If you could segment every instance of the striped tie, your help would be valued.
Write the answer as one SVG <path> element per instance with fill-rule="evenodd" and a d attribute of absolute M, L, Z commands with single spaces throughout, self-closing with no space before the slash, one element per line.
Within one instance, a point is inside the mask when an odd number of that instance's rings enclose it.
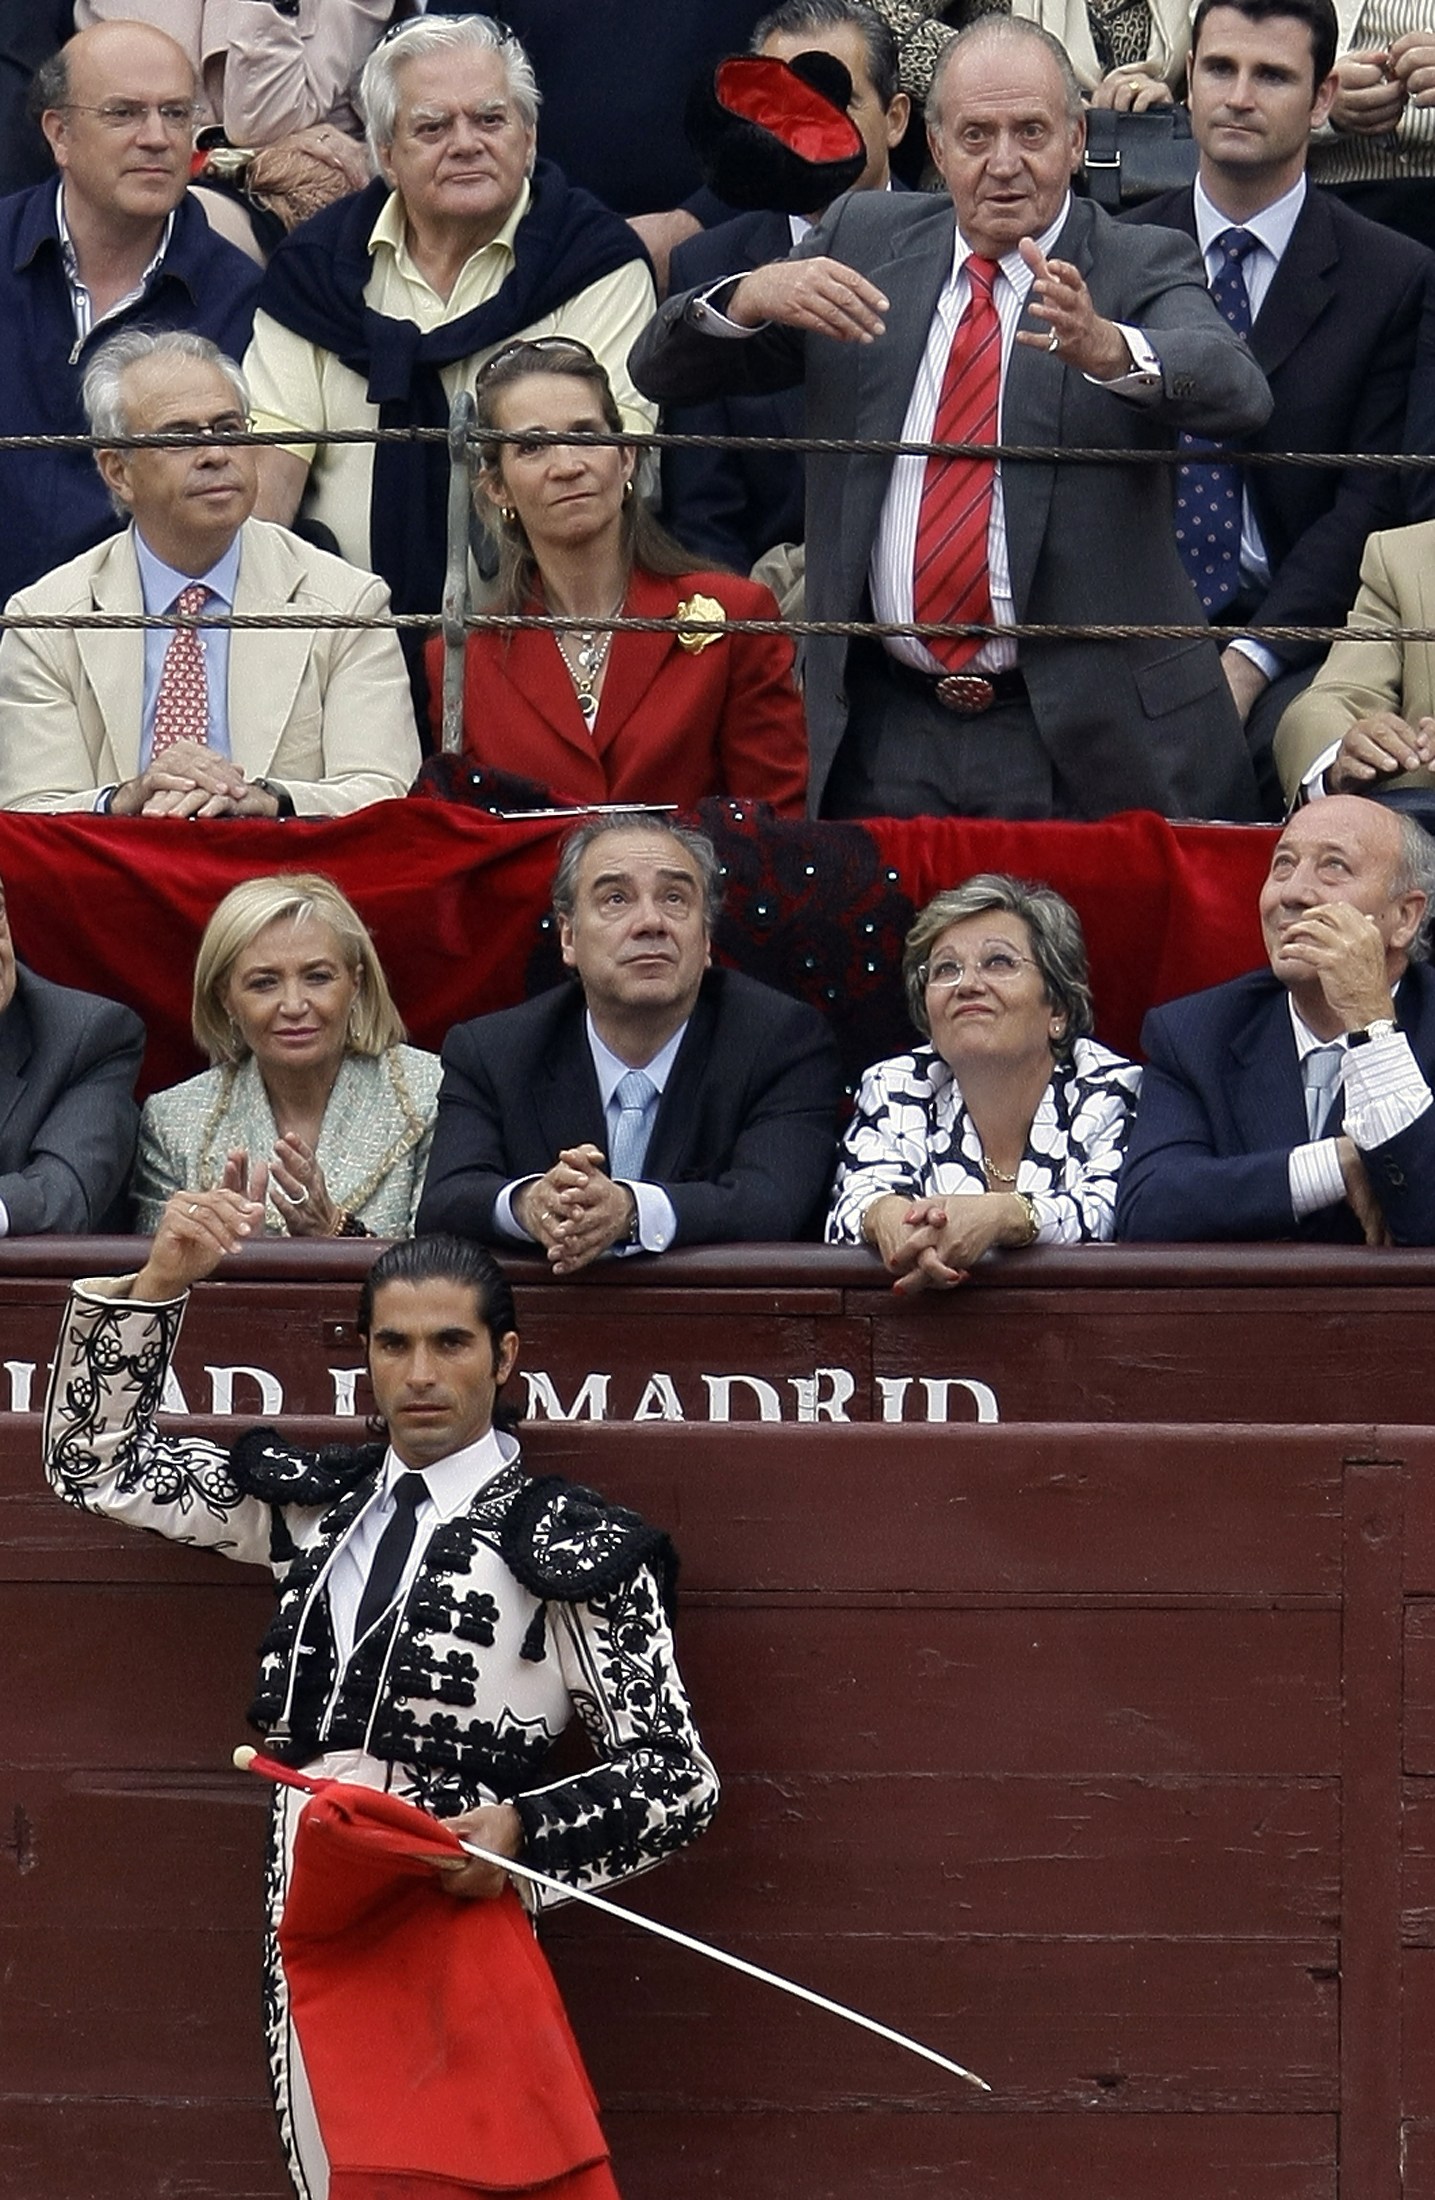
<path fill-rule="evenodd" d="M 914 559 L 914 615 L 921 622 L 991 622 L 992 616 L 988 568 L 988 535 L 995 475 L 993 460 L 931 456 L 926 464 Z M 934 424 L 933 442 L 993 443 L 997 440 L 1001 369 L 1001 326 L 992 294 L 998 263 L 972 254 L 964 263 L 970 286 L 969 305 L 953 336 Z M 951 672 L 961 669 L 983 645 L 982 636 L 928 640 L 927 647 Z"/>

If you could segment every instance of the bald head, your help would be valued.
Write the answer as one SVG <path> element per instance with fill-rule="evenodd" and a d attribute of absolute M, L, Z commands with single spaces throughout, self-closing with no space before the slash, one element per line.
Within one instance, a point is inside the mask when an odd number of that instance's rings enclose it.
<path fill-rule="evenodd" d="M 67 219 L 87 226 L 160 227 L 187 189 L 197 85 L 185 50 L 165 32 L 145 22 L 120 21 L 98 24 L 77 33 L 36 78 L 35 98 L 41 107 L 40 123 L 63 177 Z"/>

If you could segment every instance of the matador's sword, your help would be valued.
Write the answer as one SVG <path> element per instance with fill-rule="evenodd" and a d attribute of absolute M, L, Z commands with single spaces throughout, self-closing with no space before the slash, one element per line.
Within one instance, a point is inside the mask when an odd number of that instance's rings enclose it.
<path fill-rule="evenodd" d="M 807 1987 L 670 1926 L 459 1837 L 464 1852 L 560 1896 L 581 1903 L 832 2014 L 934 2064 L 984 2092 L 992 2090 L 982 2078 L 924 2044 Z M 251 1746 L 241 1746 L 232 1753 L 235 1768 L 315 1792 L 324 1784 L 262 1755 Z"/>

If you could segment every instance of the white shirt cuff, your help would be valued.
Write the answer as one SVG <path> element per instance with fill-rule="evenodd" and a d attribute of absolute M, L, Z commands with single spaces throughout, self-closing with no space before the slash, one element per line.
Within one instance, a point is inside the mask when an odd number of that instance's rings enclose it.
<path fill-rule="evenodd" d="M 1132 362 L 1130 367 L 1117 377 L 1106 379 L 1088 375 L 1085 379 L 1097 387 L 1139 403 L 1153 404 L 1164 392 L 1164 379 L 1160 359 L 1141 330 L 1124 324 L 1115 324 L 1125 341 Z"/>
<path fill-rule="evenodd" d="M 497 1197 L 493 1212 L 494 1227 L 515 1241 L 531 1243 L 537 1242 L 518 1220 L 513 1210 L 513 1199 L 528 1185 L 538 1180 L 534 1175 L 507 1184 Z"/>
<path fill-rule="evenodd" d="M 1273 681 L 1285 668 L 1281 659 L 1252 636 L 1243 635 L 1233 639 L 1226 647 L 1248 657 L 1265 676 L 1268 682 Z"/>
<path fill-rule="evenodd" d="M 614 1181 L 623 1183 L 632 1193 L 637 1209 L 638 1223 L 637 1248 L 654 1253 L 666 1251 L 676 1238 L 677 1218 L 669 1197 L 660 1187 L 646 1182 L 622 1179 Z"/>
<path fill-rule="evenodd" d="M 1346 1131 L 1358 1149 L 1368 1151 L 1385 1144 L 1405 1130 L 1431 1105 L 1431 1091 L 1412 1053 L 1406 1034 L 1399 1029 L 1347 1050 L 1344 1074 Z"/>
<path fill-rule="evenodd" d="M 1335 1138 L 1328 1138 L 1295 1147 L 1290 1153 L 1288 1164 L 1291 1201 L 1295 1219 L 1300 1220 L 1340 1202 L 1345 1197 L 1345 1183 Z"/>
<path fill-rule="evenodd" d="M 710 285 L 690 301 L 686 310 L 686 318 L 708 334 L 725 339 L 747 339 L 758 333 L 760 328 L 770 324 L 765 323 L 749 326 L 733 322 L 714 301 L 719 294 L 729 294 L 745 278 L 737 274 Z"/>
<path fill-rule="evenodd" d="M 1301 780 L 1298 801 L 1308 802 L 1325 797 L 1329 791 L 1324 778 L 1338 754 L 1341 744 L 1337 741 L 1332 743 L 1314 759 Z"/>
<path fill-rule="evenodd" d="M 3 1200 L 0 1200 L 0 1237 L 8 1236 L 10 1232 L 10 1225 L 8 1211 Z"/>

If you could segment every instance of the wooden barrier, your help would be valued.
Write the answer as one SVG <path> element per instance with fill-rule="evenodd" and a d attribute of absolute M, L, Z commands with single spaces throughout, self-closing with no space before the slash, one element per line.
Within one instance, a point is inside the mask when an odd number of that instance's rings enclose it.
<path fill-rule="evenodd" d="M 516 1400 L 535 1419 L 896 1422 L 1309 1421 L 1424 1422 L 1431 1417 L 1427 1364 L 1413 1343 L 1435 1321 L 1435 1257 L 1430 1252 L 1307 1247 L 1095 1247 L 999 1256 L 953 1295 L 895 1296 L 873 1254 L 816 1247 L 739 1246 L 605 1265 L 558 1284 L 535 1258 L 509 1260 L 523 1341 Z M 373 1245 L 279 1243 L 248 1249 L 193 1296 L 178 1354 L 174 1410 L 253 1418 L 369 1410 L 352 1314 Z M 142 1258 L 138 1240 L 0 1241 L 0 1413 L 38 1409 L 68 1278 L 84 1272 L 119 1273 Z"/>
<path fill-rule="evenodd" d="M 679 1652 L 725 1797 L 710 1835 L 625 1899 L 858 2005 L 976 2067 L 995 2087 L 986 2101 L 882 2044 L 599 1919 L 557 1916 L 544 1931 L 606 2109 L 625 2200 L 837 2200 L 936 2193 L 973 2199 L 1388 2200 L 1429 2189 L 1435 2134 L 1435 1429 L 1147 1425 L 1094 1427 L 535 1425 L 530 1464 L 581 1475 L 674 1528 L 685 1560 Z M 3 1741 L 5 2037 L 0 2190 L 15 2200 L 278 2200 L 284 2188 L 263 2094 L 256 1995 L 261 1795 L 226 1769 L 270 1596 L 244 1571 L 63 1509 L 40 1485 L 34 1417 L 11 1420 L 0 1479 L 0 1610 L 8 1652 Z"/>

